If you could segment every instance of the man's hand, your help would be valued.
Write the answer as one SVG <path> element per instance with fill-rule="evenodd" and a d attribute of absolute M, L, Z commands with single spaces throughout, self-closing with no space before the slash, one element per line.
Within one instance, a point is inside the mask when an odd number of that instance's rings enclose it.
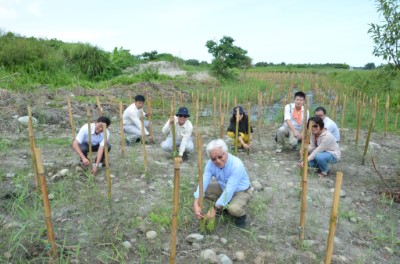
<path fill-rule="evenodd" d="M 151 112 L 147 112 L 146 115 L 146 117 L 151 117 L 152 115 L 152 113 Z"/>
<path fill-rule="evenodd" d="M 207 213 L 205 217 L 207 218 L 205 219 L 211 220 L 215 218 L 216 214 L 215 208 L 213 206 Z"/>
<path fill-rule="evenodd" d="M 83 159 L 82 157 L 82 162 L 84 166 L 89 166 L 90 162 L 85 156 Z"/>
<path fill-rule="evenodd" d="M 149 136 L 149 138 L 148 136 L 149 142 L 153 142 L 153 136 Z"/>
<path fill-rule="evenodd" d="M 179 163 L 182 163 L 182 156 L 179 156 L 175 158 L 178 159 Z"/>
<path fill-rule="evenodd" d="M 95 164 L 92 169 L 91 174 L 94 176 L 96 176 L 98 167 L 97 166 L 96 164 Z"/>
<path fill-rule="evenodd" d="M 193 207 L 195 214 L 195 215 L 197 219 L 200 219 L 204 218 L 203 213 L 202 215 L 201 209 L 198 203 L 198 199 L 195 199 Z"/>
<path fill-rule="evenodd" d="M 300 133 L 296 130 L 293 132 L 294 137 L 295 137 L 300 140 L 301 138 L 302 140 L 302 137 Z"/>

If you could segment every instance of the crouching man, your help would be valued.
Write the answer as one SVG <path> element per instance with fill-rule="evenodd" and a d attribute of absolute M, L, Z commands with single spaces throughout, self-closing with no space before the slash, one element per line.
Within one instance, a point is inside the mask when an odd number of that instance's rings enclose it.
<path fill-rule="evenodd" d="M 246 225 L 246 208 L 253 195 L 253 190 L 250 185 L 250 181 L 245 167 L 242 161 L 238 158 L 228 153 L 228 149 L 226 143 L 221 139 L 211 141 L 207 146 L 206 151 L 209 158 L 204 170 L 203 179 L 203 188 L 205 191 L 205 198 L 215 202 L 214 207 L 210 209 L 206 215 L 203 214 L 199 205 L 199 186 L 194 194 L 194 210 L 195 216 L 199 219 L 203 218 L 212 219 L 218 214 L 225 210 L 235 218 L 235 226 L 242 228 Z"/>
<path fill-rule="evenodd" d="M 90 131 L 91 137 L 91 142 L 90 142 L 93 152 L 97 152 L 97 156 L 91 172 L 94 176 L 97 172 L 98 167 L 104 163 L 104 145 L 105 147 L 104 137 L 103 124 L 106 124 L 106 127 L 108 128 L 111 122 L 109 118 L 104 116 L 99 117 L 95 123 L 91 123 L 91 129 L 89 132 L 87 123 L 81 127 L 72 145 L 73 149 L 79 156 L 83 165 L 85 166 L 89 166 L 89 160 L 87 156 L 89 151 L 89 147 L 88 136 Z M 107 139 L 109 142 L 110 133 L 107 128 Z M 112 150 L 111 149 L 111 145 L 107 142 L 108 151 Z"/>

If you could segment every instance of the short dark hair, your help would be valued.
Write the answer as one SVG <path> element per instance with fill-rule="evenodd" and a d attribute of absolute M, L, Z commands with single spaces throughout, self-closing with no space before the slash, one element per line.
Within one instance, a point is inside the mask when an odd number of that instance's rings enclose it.
<path fill-rule="evenodd" d="M 315 116 L 311 117 L 308 121 L 307 127 L 309 126 L 309 122 L 312 121 L 314 121 L 315 125 L 316 123 L 322 130 L 324 127 L 324 123 L 322 118 L 317 116 Z"/>
<path fill-rule="evenodd" d="M 306 94 L 304 92 L 300 91 L 299 91 L 294 94 L 294 98 L 299 97 L 303 97 L 301 98 L 306 99 Z"/>
<path fill-rule="evenodd" d="M 107 128 L 108 128 L 111 123 L 110 119 L 108 117 L 104 116 L 100 116 L 97 120 L 97 122 L 105 123 Z"/>
<path fill-rule="evenodd" d="M 314 111 L 314 113 L 317 112 L 321 111 L 325 114 L 323 115 L 326 115 L 326 109 L 325 108 L 320 106 L 321 107 L 317 107 Z"/>
<path fill-rule="evenodd" d="M 145 97 L 142 95 L 136 95 L 134 99 L 135 99 L 135 101 L 145 102 Z"/>

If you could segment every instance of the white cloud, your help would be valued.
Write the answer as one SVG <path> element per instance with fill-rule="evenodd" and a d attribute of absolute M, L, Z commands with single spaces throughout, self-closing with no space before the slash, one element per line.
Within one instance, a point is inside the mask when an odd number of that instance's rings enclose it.
<path fill-rule="evenodd" d="M 28 3 L 26 5 L 27 12 L 32 15 L 37 17 L 41 17 L 42 15 L 42 6 L 43 2 L 41 1 L 28 1 Z"/>
<path fill-rule="evenodd" d="M 13 9 L 2 6 L 0 6 L 0 20 L 4 20 L 13 19 L 17 18 L 17 14 Z"/>

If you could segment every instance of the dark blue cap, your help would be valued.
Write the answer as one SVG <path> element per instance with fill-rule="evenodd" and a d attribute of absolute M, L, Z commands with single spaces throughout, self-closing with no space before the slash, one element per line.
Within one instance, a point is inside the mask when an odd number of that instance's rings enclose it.
<path fill-rule="evenodd" d="M 190 117 L 188 109 L 185 107 L 180 107 L 177 113 L 176 112 L 176 116 L 180 116 L 179 115 Z"/>

